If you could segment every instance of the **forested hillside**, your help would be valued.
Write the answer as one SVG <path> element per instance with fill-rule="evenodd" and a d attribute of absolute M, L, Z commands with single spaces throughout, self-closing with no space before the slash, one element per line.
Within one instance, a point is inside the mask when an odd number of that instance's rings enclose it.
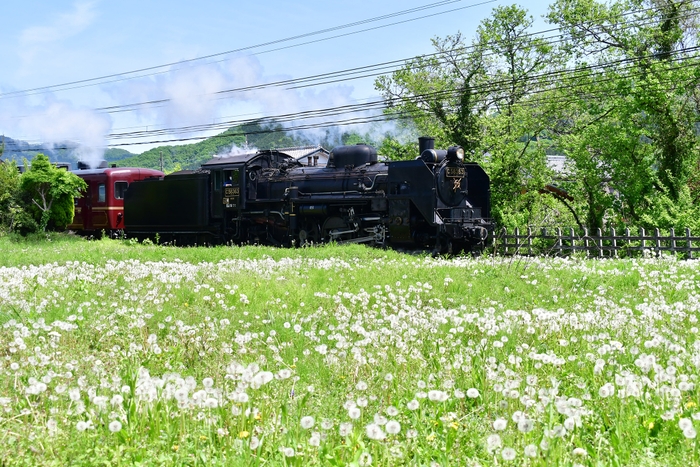
<path fill-rule="evenodd" d="M 79 159 L 77 151 L 79 144 L 72 142 L 66 142 L 54 145 L 34 144 L 8 137 L 3 138 L 4 144 L 3 159 L 12 160 L 16 161 L 18 165 L 22 165 L 25 158 L 30 161 L 38 154 L 43 154 L 47 156 L 51 162 L 65 162 L 70 163 L 74 169 Z M 117 148 L 109 148 L 105 150 L 104 159 L 109 162 L 114 163 L 122 159 L 134 156 L 134 154 L 126 150 Z"/>
<path fill-rule="evenodd" d="M 170 172 L 176 169 L 194 169 L 218 154 L 230 152 L 233 147 L 242 148 L 268 149 L 315 144 L 307 138 L 286 133 L 280 125 L 263 125 L 255 123 L 248 125 L 235 127 L 215 136 L 196 143 L 177 146 L 162 146 L 147 151 L 139 155 L 135 155 L 117 162 L 117 166 L 131 166 L 161 169 L 161 155 L 163 163 L 162 167 L 165 172 Z"/>

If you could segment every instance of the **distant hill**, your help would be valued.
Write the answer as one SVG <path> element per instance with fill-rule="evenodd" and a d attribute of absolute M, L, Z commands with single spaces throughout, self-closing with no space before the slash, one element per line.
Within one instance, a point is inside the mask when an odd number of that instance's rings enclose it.
<path fill-rule="evenodd" d="M 247 125 L 233 127 L 222 133 L 197 143 L 177 146 L 163 146 L 151 149 L 141 154 L 123 159 L 116 162 L 118 166 L 124 167 L 128 166 L 161 169 L 161 154 L 163 161 L 163 171 L 168 172 L 172 171 L 177 167 L 184 169 L 195 169 L 218 154 L 228 153 L 234 145 L 240 148 L 247 146 L 258 149 L 271 149 L 285 147 L 300 146 L 313 144 L 309 139 L 290 135 L 286 133 L 281 125 L 271 124 L 262 125 L 256 123 Z"/>
<path fill-rule="evenodd" d="M 314 145 L 319 143 L 308 138 L 288 134 L 281 125 L 274 123 L 255 123 L 233 127 L 219 134 L 196 143 L 176 146 L 162 146 L 151 149 L 141 154 L 135 154 L 123 149 L 111 148 L 106 150 L 104 157 L 107 162 L 122 167 L 139 167 L 161 169 L 161 154 L 163 161 L 163 170 L 168 173 L 176 169 L 195 169 L 216 155 L 230 152 L 234 145 L 239 148 L 249 147 L 262 150 L 289 147 Z M 21 165 L 24 158 L 30 160 L 38 153 L 45 153 L 52 162 L 70 162 L 73 168 L 77 168 L 78 158 L 76 154 L 77 144 L 73 142 L 64 142 L 55 146 L 61 149 L 44 148 L 39 144 L 32 144 L 5 136 L 5 151 L 2 159 L 16 160 Z M 347 139 L 348 134 L 339 135 L 338 138 Z M 328 140 L 329 147 L 334 147 L 330 140 Z"/>
<path fill-rule="evenodd" d="M 4 137 L 4 142 L 5 146 L 2 158 L 9 160 L 15 160 L 19 166 L 22 164 L 24 159 L 31 161 L 37 154 L 42 153 L 48 156 L 51 162 L 67 162 L 71 164 L 72 168 L 77 168 L 77 164 L 79 157 L 75 154 L 79 144 L 72 142 L 64 142 L 53 145 L 53 147 L 45 147 L 41 144 L 31 144 L 24 141 L 18 140 L 8 137 Z M 122 149 L 110 148 L 105 151 L 104 159 L 112 163 L 135 155 L 130 152 Z"/>

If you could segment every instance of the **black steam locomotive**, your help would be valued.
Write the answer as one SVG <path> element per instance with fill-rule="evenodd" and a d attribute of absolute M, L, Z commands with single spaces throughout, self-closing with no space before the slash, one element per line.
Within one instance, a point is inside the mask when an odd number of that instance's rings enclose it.
<path fill-rule="evenodd" d="M 420 157 L 411 161 L 379 162 L 375 148 L 365 145 L 341 146 L 331 150 L 327 167 L 306 167 L 289 155 L 272 150 L 211 160 L 195 171 L 182 171 L 156 179 L 148 179 L 130 184 L 125 197 L 125 229 L 128 236 L 142 238 L 158 236 L 163 242 L 172 241 L 178 244 L 235 242 L 290 246 L 334 241 L 338 243 L 362 243 L 408 249 L 427 249 L 441 253 L 480 250 L 494 227 L 490 221 L 490 184 L 488 176 L 478 164 L 465 162 L 462 148 L 452 147 L 447 150 L 434 150 L 432 138 L 420 138 Z"/>

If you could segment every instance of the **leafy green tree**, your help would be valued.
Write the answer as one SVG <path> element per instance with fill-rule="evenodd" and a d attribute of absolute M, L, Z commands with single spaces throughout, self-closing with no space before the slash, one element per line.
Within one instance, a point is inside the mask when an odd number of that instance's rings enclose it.
<path fill-rule="evenodd" d="M 28 208 L 34 214 L 40 230 L 44 231 L 50 226 L 61 231 L 72 221 L 74 214 L 74 198 L 80 196 L 81 191 L 85 190 L 87 186 L 83 179 L 70 172 L 57 168 L 50 163 L 48 157 L 40 153 L 32 159 L 31 168 L 21 176 L 21 189 L 30 204 Z"/>
<path fill-rule="evenodd" d="M 604 3 L 594 0 L 558 0 L 550 7 L 549 20 L 561 28 L 565 35 L 564 48 L 569 52 L 576 71 L 569 73 L 562 81 L 554 99 L 562 102 L 559 122 L 564 122 L 556 129 L 558 145 L 573 161 L 568 189 L 578 194 L 588 228 L 603 227 L 606 223 L 655 227 L 681 227 L 692 216 L 679 211 L 679 205 L 694 211 L 692 199 L 698 199 L 698 193 L 688 193 L 696 176 L 699 149 L 696 128 L 698 113 L 699 56 L 692 46 L 697 38 L 697 29 L 692 20 L 696 2 L 688 0 L 618 0 Z"/>
<path fill-rule="evenodd" d="M 36 225 L 24 209 L 21 203 L 20 188 L 20 174 L 14 161 L 0 161 L 0 231 L 10 232 L 19 231 L 27 233 L 36 230 Z"/>
<path fill-rule="evenodd" d="M 432 40 L 437 54 L 412 59 L 403 68 L 389 76 L 380 77 L 375 84 L 389 106 L 387 113 L 411 119 L 406 125 L 413 125 L 419 133 L 434 136 L 437 144 L 443 147 L 455 144 L 462 146 L 470 158 L 483 164 L 492 179 L 493 215 L 500 224 L 509 227 L 543 222 L 543 200 L 538 191 L 552 178 L 547 168 L 545 151 L 548 144 L 542 137 L 551 121 L 548 108 L 533 101 L 532 95 L 552 87 L 546 74 L 564 62 L 559 53 L 545 40 L 531 34 L 533 20 L 523 8 L 513 5 L 496 7 L 491 16 L 480 24 L 471 46 L 467 46 L 461 34 Z M 385 146 L 396 154 L 404 153 L 402 145 L 390 140 Z"/>

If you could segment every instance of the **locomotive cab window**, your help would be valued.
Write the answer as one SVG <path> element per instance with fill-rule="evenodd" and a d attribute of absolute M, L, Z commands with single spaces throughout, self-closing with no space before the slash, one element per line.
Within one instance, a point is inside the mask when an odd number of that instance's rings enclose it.
<path fill-rule="evenodd" d="M 125 193 L 128 187 L 128 182 L 123 181 L 119 181 L 114 183 L 114 198 L 117 199 L 124 199 Z"/>
<path fill-rule="evenodd" d="M 238 186 L 239 184 L 239 170 L 235 169 L 237 170 L 225 170 L 224 173 L 224 185 L 227 186 Z"/>

